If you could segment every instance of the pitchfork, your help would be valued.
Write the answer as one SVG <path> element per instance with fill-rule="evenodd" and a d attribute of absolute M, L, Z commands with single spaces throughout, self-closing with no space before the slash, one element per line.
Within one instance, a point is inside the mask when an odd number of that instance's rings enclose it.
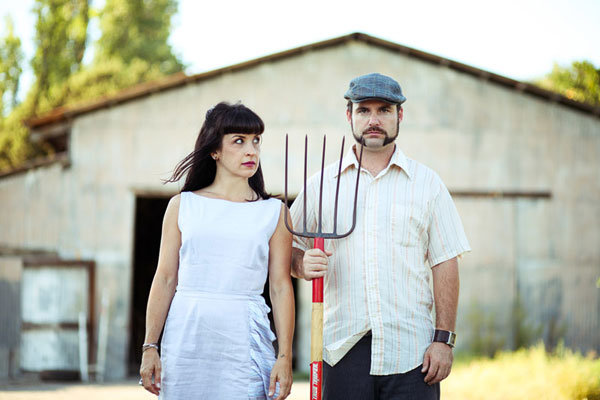
<path fill-rule="evenodd" d="M 354 198 L 353 218 L 351 228 L 345 233 L 337 233 L 337 222 L 338 200 L 341 170 L 344 147 L 344 137 L 342 142 L 336 186 L 334 209 L 333 233 L 324 233 L 322 229 L 322 212 L 323 180 L 325 165 L 326 136 L 323 137 L 323 146 L 322 163 L 320 177 L 319 204 L 318 209 L 317 232 L 308 232 L 306 228 L 307 222 L 306 200 L 307 196 L 307 145 L 308 139 L 305 135 L 304 169 L 303 224 L 302 232 L 294 231 L 289 225 L 286 212 L 284 216 L 284 221 L 287 228 L 293 235 L 309 238 L 314 238 L 314 247 L 324 251 L 324 238 L 335 239 L 343 238 L 351 234 L 355 227 L 356 223 L 357 202 L 358 188 L 362 158 L 363 146 L 361 145 Z M 311 400 L 321 400 L 323 337 L 323 278 L 312 279 L 312 307 L 311 330 Z M 284 198 L 287 205 L 288 183 L 288 135 L 286 135 L 285 160 L 285 181 Z"/>

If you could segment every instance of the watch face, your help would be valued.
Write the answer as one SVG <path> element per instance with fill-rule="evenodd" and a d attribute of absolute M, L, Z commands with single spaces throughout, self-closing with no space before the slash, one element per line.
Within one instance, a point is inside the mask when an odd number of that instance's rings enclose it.
<path fill-rule="evenodd" d="M 449 336 L 447 344 L 451 346 L 452 347 L 454 347 L 456 338 L 456 334 L 453 332 L 451 332 Z"/>

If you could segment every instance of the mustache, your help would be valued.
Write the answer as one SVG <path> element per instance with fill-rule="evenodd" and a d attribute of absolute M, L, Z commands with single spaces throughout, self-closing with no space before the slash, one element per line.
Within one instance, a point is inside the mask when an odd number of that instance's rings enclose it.
<path fill-rule="evenodd" d="M 374 127 L 366 129 L 362 132 L 362 137 L 370 132 L 377 132 L 381 133 L 387 137 L 389 136 L 387 132 L 383 129 L 378 127 Z"/>

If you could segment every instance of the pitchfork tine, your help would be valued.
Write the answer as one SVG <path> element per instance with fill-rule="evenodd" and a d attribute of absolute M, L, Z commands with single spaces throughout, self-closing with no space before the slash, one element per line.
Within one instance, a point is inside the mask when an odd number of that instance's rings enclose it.
<path fill-rule="evenodd" d="M 337 177 L 336 189 L 335 196 L 334 211 L 333 234 L 336 235 L 337 233 L 337 222 L 338 206 L 339 188 L 340 182 L 340 178 L 344 149 L 345 137 L 343 137 L 342 140 L 341 148 L 341 152 Z"/>
<path fill-rule="evenodd" d="M 304 188 L 303 205 L 303 232 L 306 233 L 307 231 L 307 190 L 306 192 L 307 186 L 307 142 L 308 138 L 306 134 L 305 136 L 305 141 L 304 164 L 304 179 L 303 184 Z"/>
<path fill-rule="evenodd" d="M 361 147 L 361 151 L 360 151 L 356 182 L 354 197 L 354 202 L 352 224 L 349 230 L 345 233 L 341 234 L 337 234 L 336 227 L 334 224 L 334 232 L 331 234 L 325 234 L 324 236 L 328 238 L 338 239 L 343 238 L 348 236 L 352 233 L 356 226 L 358 201 L 358 190 L 360 174 L 362 162 L 362 158 L 364 146 L 364 138 L 360 143 Z M 336 190 L 336 199 L 334 211 L 334 219 L 337 215 L 337 187 Z M 341 166 L 342 162 L 340 157 L 340 163 L 338 175 L 338 180 L 337 184 L 339 187 L 339 182 L 341 170 Z M 342 142 L 342 148 L 344 143 Z"/>
<path fill-rule="evenodd" d="M 323 186 L 323 181 L 325 165 L 326 140 L 326 136 L 324 134 L 323 139 L 323 145 L 322 162 L 320 180 L 319 202 L 318 213 L 318 228 L 317 233 L 322 235 L 322 208 Z"/>
<path fill-rule="evenodd" d="M 351 227 L 349 231 L 345 234 L 338 236 L 341 238 L 348 236 L 354 229 L 356 225 L 357 204 L 358 190 L 359 181 L 362 162 L 362 158 L 364 146 L 364 138 L 362 138 L 360 143 L 361 147 L 358 166 L 356 183 L 355 190 L 354 202 L 353 217 L 353 222 Z"/>
<path fill-rule="evenodd" d="M 307 174 L 307 136 L 305 136 L 305 143 L 304 166 L 304 194 L 305 192 L 304 201 L 304 209 L 303 222 L 304 224 L 302 232 L 298 232 L 292 229 L 289 224 L 288 217 L 288 212 L 284 213 L 284 223 L 287 229 L 294 235 L 305 237 L 314 237 L 314 234 L 311 236 L 311 233 L 307 232 L 306 224 L 307 220 L 306 205 L 306 196 Z M 285 153 L 284 184 L 284 200 L 287 207 L 288 199 L 288 135 L 286 133 Z"/>
<path fill-rule="evenodd" d="M 284 179 L 285 179 L 284 186 L 284 199 L 286 207 L 288 206 L 288 134 L 286 134 L 285 149 L 285 158 Z M 294 232 L 289 225 L 288 219 L 287 216 L 288 212 L 284 213 L 284 222 L 287 229 L 292 233 L 294 233 Z"/>

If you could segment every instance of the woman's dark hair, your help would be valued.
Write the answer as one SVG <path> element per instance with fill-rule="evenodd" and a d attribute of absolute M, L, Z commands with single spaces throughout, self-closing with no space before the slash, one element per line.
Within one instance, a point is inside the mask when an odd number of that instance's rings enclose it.
<path fill-rule="evenodd" d="M 172 176 L 163 183 L 179 181 L 187 173 L 184 185 L 181 191 L 195 191 L 208 186 L 213 183 L 216 173 L 216 163 L 211 154 L 220 149 L 224 135 L 229 133 L 262 134 L 264 130 L 264 123 L 258 115 L 241 103 L 232 104 L 221 102 L 207 111 L 204 122 L 201 128 L 195 144 L 194 151 L 177 164 Z M 267 199 L 272 196 L 265 192 L 261 166 L 260 162 L 255 174 L 248 179 L 249 185 L 254 192 L 262 199 Z"/>

